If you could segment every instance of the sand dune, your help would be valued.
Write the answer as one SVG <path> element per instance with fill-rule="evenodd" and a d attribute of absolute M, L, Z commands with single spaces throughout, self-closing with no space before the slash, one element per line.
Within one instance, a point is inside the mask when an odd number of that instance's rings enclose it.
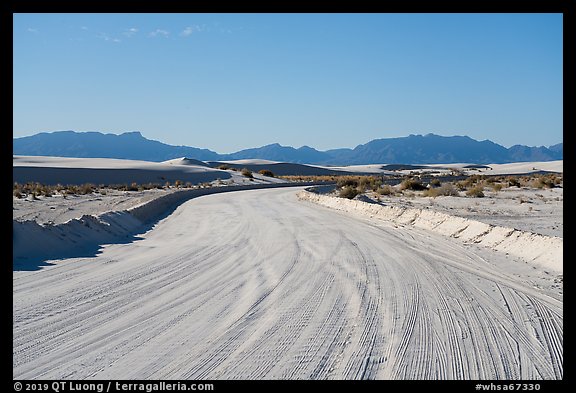
<path fill-rule="evenodd" d="M 431 172 L 449 174 L 454 168 L 468 174 L 504 175 L 509 174 L 527 174 L 537 172 L 563 172 L 563 160 L 544 162 L 525 162 L 502 164 L 477 165 L 473 163 L 439 164 L 429 164 L 417 165 L 415 169 L 403 169 L 393 170 L 387 167 L 395 167 L 396 165 L 378 164 L 339 166 L 329 166 L 306 164 L 297 164 L 255 159 L 244 159 L 246 160 L 223 161 L 212 161 L 208 163 L 214 167 L 224 163 L 239 168 L 246 167 L 256 172 L 262 169 L 268 169 L 279 175 L 327 175 L 336 174 L 343 175 L 347 174 L 386 175 L 421 173 Z M 401 167 L 411 165 L 397 165 Z"/>
<path fill-rule="evenodd" d="M 45 184 L 81 184 L 85 183 L 104 184 L 156 183 L 163 184 L 167 181 L 172 183 L 178 180 L 195 184 L 213 181 L 219 179 L 225 180 L 233 177 L 232 173 L 198 165 L 175 165 L 171 163 L 158 163 L 143 161 L 130 160 L 87 158 L 73 158 L 26 156 L 13 156 L 13 178 L 15 182 L 23 183 L 33 181 Z M 236 180 L 242 180 L 239 174 Z"/>
<path fill-rule="evenodd" d="M 270 170 L 276 175 L 282 176 L 285 175 L 319 176 L 324 175 L 345 175 L 353 172 L 347 171 L 343 171 L 338 169 L 334 169 L 304 164 L 284 163 L 262 160 L 238 160 L 234 161 L 212 161 L 208 162 L 210 165 L 215 167 L 225 163 L 236 168 L 247 168 L 253 172 L 257 172 L 261 170 Z"/>
<path fill-rule="evenodd" d="M 203 161 L 198 160 L 184 157 L 180 157 L 182 158 L 178 158 L 169 160 L 163 162 L 164 164 L 179 165 L 191 165 L 208 167 L 209 165 L 207 164 Z"/>

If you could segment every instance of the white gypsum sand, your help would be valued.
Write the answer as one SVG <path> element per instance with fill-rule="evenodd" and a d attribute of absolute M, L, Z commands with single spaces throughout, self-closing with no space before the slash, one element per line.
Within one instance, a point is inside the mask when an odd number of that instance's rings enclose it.
<path fill-rule="evenodd" d="M 458 234 L 463 237 L 470 235 L 472 241 L 464 242 L 448 236 L 455 220 L 441 216 L 442 209 L 465 211 L 437 197 L 433 205 L 414 209 L 420 200 L 429 205 L 432 198 L 405 198 L 401 203 L 413 203 L 412 210 L 430 210 L 438 206 L 439 211 L 399 214 L 400 221 L 378 220 L 357 212 L 342 212 L 296 198 L 296 189 L 250 190 L 188 198 L 193 194 L 210 190 L 181 189 L 118 192 L 109 189 L 107 194 L 14 200 L 14 251 L 32 259 L 13 269 L 13 379 L 561 379 L 563 377 L 563 305 L 562 272 L 538 264 L 518 263 L 520 258 L 473 241 L 486 230 L 486 223 L 470 224 Z M 136 169 L 146 179 L 175 170 L 180 177 L 186 167 L 199 174 L 207 169 L 197 161 L 178 159 L 162 163 L 67 160 L 37 157 L 25 159 L 25 166 L 83 168 L 72 172 L 80 185 L 91 169 Z M 523 194 L 499 192 L 493 207 L 482 205 L 490 199 L 461 198 L 474 206 L 476 214 L 488 216 L 495 208 L 503 216 L 526 212 L 529 204 L 534 215 L 557 210 L 563 194 L 557 189 L 539 191 L 544 197 L 520 189 Z M 254 181 L 234 171 L 222 171 L 245 186 L 282 181 L 254 174 Z M 540 239 L 532 237 L 517 237 L 514 246 L 529 249 Z M 499 242 L 500 229 L 492 230 L 485 242 Z M 544 250 L 559 250 L 557 244 L 542 245 Z M 519 196 L 532 201 L 520 203 Z"/>
<path fill-rule="evenodd" d="M 370 193 L 370 199 L 375 203 L 378 199 L 381 204 L 406 208 L 415 208 L 441 212 L 447 214 L 471 219 L 498 226 L 510 227 L 524 231 L 550 236 L 563 237 L 563 187 L 554 188 L 532 189 L 525 187 L 512 187 L 504 188 L 497 192 L 492 191 L 490 187 L 484 187 L 485 198 L 472 198 L 466 197 L 464 192 L 460 192 L 460 196 L 444 196 L 430 197 L 418 196 L 416 192 L 411 196 L 402 195 L 388 196 Z"/>
<path fill-rule="evenodd" d="M 303 191 L 298 194 L 299 198 L 353 214 L 389 221 L 395 224 L 414 226 L 455 238 L 467 243 L 476 243 L 498 251 L 518 257 L 524 262 L 532 263 L 546 270 L 551 270 L 560 275 L 563 271 L 563 241 L 561 237 L 543 235 L 508 227 L 495 225 L 476 220 L 474 216 L 462 217 L 442 212 L 428 206 L 424 208 L 401 206 L 396 203 L 386 205 L 319 194 L 307 191 Z M 452 201 L 458 198 L 448 197 Z M 465 199 L 470 204 L 471 198 Z"/>
<path fill-rule="evenodd" d="M 155 162 L 101 158 L 75 158 L 32 156 L 13 156 L 13 180 L 18 183 L 35 182 L 55 185 L 59 183 L 63 185 L 91 183 L 97 185 L 130 184 L 134 182 L 140 184 L 148 183 L 161 184 L 178 181 L 196 184 L 221 180 L 228 183 L 242 184 L 283 182 L 282 180 L 255 174 L 253 181 L 236 171 L 215 169 L 204 165 L 196 165 L 194 160 L 183 158 L 161 162 Z"/>
<path fill-rule="evenodd" d="M 97 256 L 50 261 L 51 265 L 35 271 L 13 272 L 13 379 L 501 379 L 561 379 L 563 375 L 563 325 L 562 290 L 557 277 L 525 264 L 511 263 L 509 256 L 475 245 L 465 245 L 437 233 L 412 226 L 396 227 L 390 222 L 355 218 L 325 207 L 297 200 L 294 189 L 244 191 L 199 197 L 186 202 L 133 242 L 106 245 Z"/>

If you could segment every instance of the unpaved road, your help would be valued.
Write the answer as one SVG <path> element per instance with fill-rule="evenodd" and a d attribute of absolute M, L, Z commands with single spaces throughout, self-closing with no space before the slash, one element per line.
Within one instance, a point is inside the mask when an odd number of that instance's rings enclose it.
<path fill-rule="evenodd" d="M 362 220 L 296 199 L 294 188 L 235 192 L 196 198 L 185 203 L 134 243 L 109 245 L 97 257 L 62 260 L 40 271 L 13 272 L 13 377 L 19 379 L 203 379 L 560 379 L 563 373 L 563 324 L 562 295 L 528 265 L 516 263 L 492 252 L 419 230 Z"/>

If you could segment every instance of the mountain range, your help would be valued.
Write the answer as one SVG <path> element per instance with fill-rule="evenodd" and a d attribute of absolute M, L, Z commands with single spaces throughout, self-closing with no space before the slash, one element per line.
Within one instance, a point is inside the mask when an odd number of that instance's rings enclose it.
<path fill-rule="evenodd" d="M 20 155 L 73 157 L 114 158 L 153 161 L 158 162 L 180 157 L 185 157 L 205 161 L 218 161 L 244 159 L 258 159 L 305 164 L 340 165 L 371 164 L 418 164 L 461 163 L 465 162 L 481 164 L 532 161 L 547 161 L 563 159 L 563 143 L 550 146 L 533 147 L 522 145 L 517 145 L 507 148 L 489 140 L 478 141 L 466 136 L 441 136 L 433 134 L 419 135 L 411 135 L 404 137 L 376 139 L 351 149 L 345 148 L 320 151 L 308 146 L 297 148 L 281 145 L 277 143 L 227 154 L 221 154 L 207 149 L 185 146 L 174 146 L 146 138 L 138 131 L 123 133 L 119 135 L 94 132 L 56 131 L 39 133 L 35 135 L 13 139 L 13 154 Z"/>

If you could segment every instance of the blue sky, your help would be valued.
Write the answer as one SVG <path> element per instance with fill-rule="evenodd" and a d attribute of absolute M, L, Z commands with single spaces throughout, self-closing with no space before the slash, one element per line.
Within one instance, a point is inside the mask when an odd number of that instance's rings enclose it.
<path fill-rule="evenodd" d="M 563 51 L 561 14 L 14 14 L 13 134 L 15 138 L 43 131 L 70 130 L 115 133 L 139 130 L 148 138 L 172 144 L 202 147 L 225 153 L 276 142 L 297 147 L 307 145 L 323 150 L 357 145 L 375 139 L 415 134 L 466 135 L 479 140 L 489 139 L 507 147 L 518 143 L 535 146 L 556 144 L 563 140 Z"/>

